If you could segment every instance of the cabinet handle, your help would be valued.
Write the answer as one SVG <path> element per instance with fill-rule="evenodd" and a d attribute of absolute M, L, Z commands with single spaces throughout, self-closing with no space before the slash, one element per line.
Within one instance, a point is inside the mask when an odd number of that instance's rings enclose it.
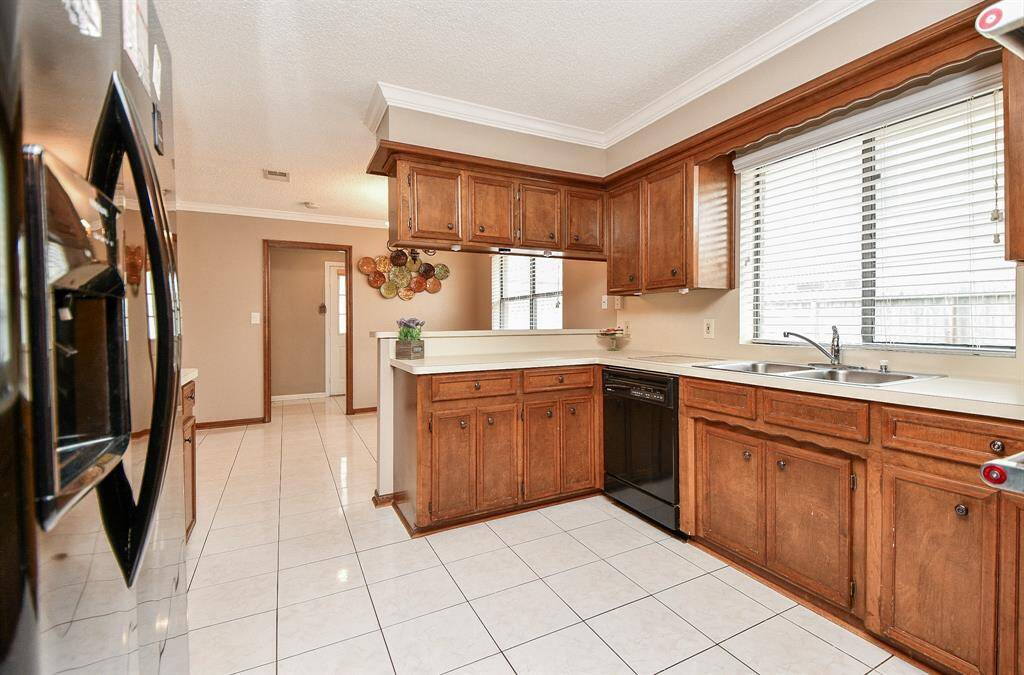
<path fill-rule="evenodd" d="M 494 417 L 489 415 L 487 418 L 487 424 L 489 425 L 493 425 L 494 423 Z"/>
<path fill-rule="evenodd" d="M 481 225 L 479 225 L 478 228 L 478 232 L 482 233 L 485 232 L 485 226 Z"/>
<path fill-rule="evenodd" d="M 564 382 L 564 376 L 560 375 L 558 375 L 556 379 L 559 384 L 565 383 Z"/>
<path fill-rule="evenodd" d="M 555 233 L 551 232 L 548 236 L 549 240 L 555 240 L 556 236 Z"/>
<path fill-rule="evenodd" d="M 452 223 L 446 223 L 448 224 L 446 226 L 448 230 L 453 230 L 454 228 L 454 224 Z"/>
<path fill-rule="evenodd" d="M 675 277 L 678 276 L 679 271 L 678 270 L 677 268 L 672 268 L 671 271 L 671 276 Z"/>
<path fill-rule="evenodd" d="M 574 234 L 572 238 L 574 242 L 579 242 L 580 240 L 580 235 L 578 234 Z"/>
<path fill-rule="evenodd" d="M 777 460 L 777 465 L 780 470 L 785 470 L 787 463 L 783 460 Z"/>
<path fill-rule="evenodd" d="M 750 461 L 752 457 L 752 453 L 748 450 L 744 450 L 742 455 L 744 460 L 746 461 Z"/>
<path fill-rule="evenodd" d="M 570 414 L 572 415 L 576 415 L 576 407 L 570 407 L 569 410 Z"/>
<path fill-rule="evenodd" d="M 459 425 L 461 429 L 463 429 L 467 428 L 467 424 L 466 420 L 459 420 Z"/>
<path fill-rule="evenodd" d="M 548 409 L 546 412 L 546 416 L 549 418 L 551 418 L 553 417 L 553 413 L 551 409 Z"/>
<path fill-rule="evenodd" d="M 475 381 L 473 386 L 475 391 L 476 389 L 478 392 L 481 388 L 481 384 L 479 381 Z"/>
<path fill-rule="evenodd" d="M 954 509 L 957 516 L 964 517 L 968 515 L 969 511 L 968 507 L 964 504 L 957 504 Z"/>
<path fill-rule="evenodd" d="M 1005 451 L 1005 445 L 1003 441 L 999 440 L 992 440 L 990 443 L 990 448 L 993 452 L 1001 454 Z"/>

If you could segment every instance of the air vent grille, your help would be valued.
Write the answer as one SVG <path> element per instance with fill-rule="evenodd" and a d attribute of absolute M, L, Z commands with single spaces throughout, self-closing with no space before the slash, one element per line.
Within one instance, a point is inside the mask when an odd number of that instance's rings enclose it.
<path fill-rule="evenodd" d="M 286 171 L 267 169 L 262 169 L 263 179 L 284 182 L 290 182 L 290 173 Z"/>

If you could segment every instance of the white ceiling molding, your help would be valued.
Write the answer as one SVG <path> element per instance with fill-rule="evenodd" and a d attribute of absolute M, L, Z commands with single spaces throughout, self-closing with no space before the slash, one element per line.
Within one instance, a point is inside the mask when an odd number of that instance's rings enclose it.
<path fill-rule="evenodd" d="M 605 148 L 609 147 L 732 79 L 733 79 L 810 36 L 871 3 L 874 0 L 850 0 L 846 2 L 835 2 L 831 0 L 821 0 L 775 28 L 651 102 L 604 132 Z"/>
<path fill-rule="evenodd" d="M 392 107 L 404 108 L 483 125 L 602 149 L 606 148 L 605 134 L 601 132 L 448 97 L 381 82 L 378 82 L 364 118 L 365 125 L 375 133 L 387 108 Z"/>
<path fill-rule="evenodd" d="M 198 212 L 284 220 L 380 229 L 388 228 L 388 222 L 384 220 L 318 214 L 258 208 L 202 202 L 183 201 L 179 200 L 176 205 L 178 211 Z"/>
<path fill-rule="evenodd" d="M 606 149 L 705 94 L 874 1 L 870 0 L 820 0 L 808 8 L 664 94 L 606 130 L 602 131 L 584 128 L 382 82 L 377 83 L 364 116 L 364 124 L 375 134 L 388 107 L 404 108 L 483 125 L 601 149 Z"/>

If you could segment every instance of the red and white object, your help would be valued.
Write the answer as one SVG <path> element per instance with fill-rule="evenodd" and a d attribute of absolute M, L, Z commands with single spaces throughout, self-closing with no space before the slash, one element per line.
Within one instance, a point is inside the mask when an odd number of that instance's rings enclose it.
<path fill-rule="evenodd" d="M 981 466 L 980 471 L 981 478 L 989 486 L 1012 492 L 1024 494 L 1024 452 L 1009 457 L 997 459 L 987 462 Z"/>
<path fill-rule="evenodd" d="M 982 11 L 976 20 L 975 26 L 979 33 L 995 41 L 1019 57 L 1024 59 L 1024 0 L 1000 0 Z"/>

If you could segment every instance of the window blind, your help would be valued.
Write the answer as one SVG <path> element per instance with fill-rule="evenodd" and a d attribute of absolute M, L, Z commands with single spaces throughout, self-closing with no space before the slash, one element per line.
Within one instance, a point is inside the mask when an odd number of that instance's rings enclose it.
<path fill-rule="evenodd" d="M 494 255 L 492 259 L 491 283 L 492 287 L 492 329 L 498 330 L 527 329 L 562 329 L 562 260 L 554 258 Z"/>
<path fill-rule="evenodd" d="M 784 331 L 795 331 L 823 341 L 830 339 L 832 325 L 838 326 L 845 344 L 915 349 L 954 348 L 982 351 L 1012 351 L 1015 347 L 1015 264 L 1004 260 L 1003 147 L 1002 90 L 990 74 L 958 78 L 848 119 L 736 160 L 740 189 L 740 271 L 742 324 L 746 340 L 780 342 Z"/>

